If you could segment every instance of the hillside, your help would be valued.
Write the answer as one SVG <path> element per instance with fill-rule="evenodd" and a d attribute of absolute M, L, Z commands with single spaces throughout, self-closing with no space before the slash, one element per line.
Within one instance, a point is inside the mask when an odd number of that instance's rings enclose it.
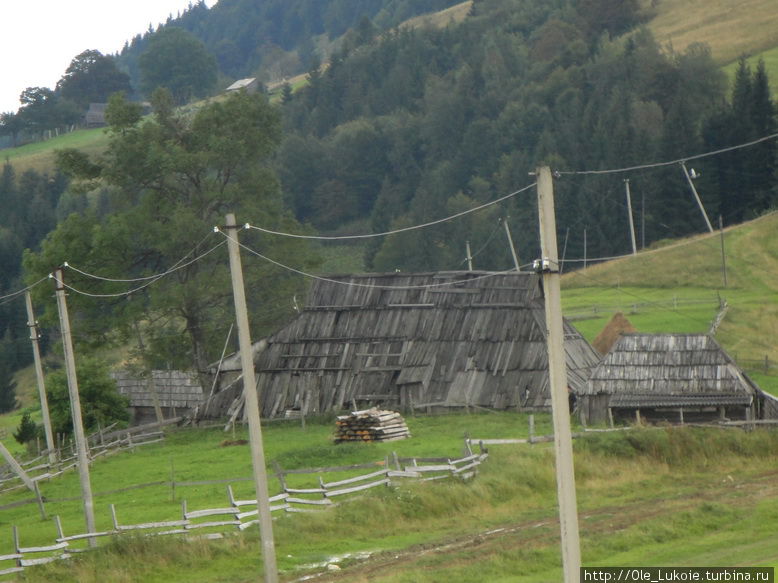
<path fill-rule="evenodd" d="M 651 4 L 657 15 L 649 21 L 649 27 L 660 42 L 680 52 L 693 43 L 704 43 L 710 46 L 715 60 L 723 65 L 733 62 L 741 56 L 752 56 L 778 47 L 778 13 L 772 0 L 743 0 L 735 3 L 730 0 L 660 0 Z"/>
<path fill-rule="evenodd" d="M 563 297 L 568 296 L 567 312 L 575 312 L 583 306 L 601 304 L 603 293 L 613 303 L 615 297 L 618 303 L 588 324 L 589 338 L 605 325 L 614 311 L 630 312 L 634 304 L 641 304 L 664 329 L 656 329 L 650 322 L 636 327 L 642 332 L 706 332 L 717 309 L 718 298 L 727 302 L 730 308 L 715 336 L 727 351 L 772 392 L 778 394 L 778 347 L 773 341 L 778 331 L 778 214 L 774 212 L 755 220 L 723 230 L 727 285 L 723 281 L 720 233 L 704 234 L 673 242 L 659 248 L 640 251 L 637 256 L 631 256 L 592 266 L 563 276 Z M 688 300 L 708 300 L 706 312 L 685 316 L 671 301 L 679 297 L 681 306 Z M 629 316 L 633 324 L 641 321 Z"/>

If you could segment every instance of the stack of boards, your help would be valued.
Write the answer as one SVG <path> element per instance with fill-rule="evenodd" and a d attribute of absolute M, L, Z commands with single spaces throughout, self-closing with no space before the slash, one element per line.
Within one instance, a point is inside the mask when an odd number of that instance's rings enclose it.
<path fill-rule="evenodd" d="M 351 414 L 337 417 L 335 443 L 350 441 L 394 441 L 410 437 L 410 433 L 404 420 L 400 414 L 396 412 L 372 408 L 367 410 L 351 412 Z"/>

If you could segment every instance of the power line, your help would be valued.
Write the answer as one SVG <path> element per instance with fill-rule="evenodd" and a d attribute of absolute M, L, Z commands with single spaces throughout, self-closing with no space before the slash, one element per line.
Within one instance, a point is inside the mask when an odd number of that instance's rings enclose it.
<path fill-rule="evenodd" d="M 364 284 L 347 281 L 343 281 L 325 277 L 305 272 L 279 262 L 260 253 L 244 244 L 239 242 L 240 247 L 250 253 L 276 266 L 296 274 L 310 279 L 327 282 L 344 286 L 377 289 L 420 289 L 444 287 L 463 283 L 463 280 L 413 286 L 385 286 L 370 284 Z M 488 273 L 468 279 L 467 282 L 476 281 L 510 273 L 515 273 L 515 267 L 508 270 L 493 272 Z M 227 235 L 218 230 L 223 236 L 227 237 Z"/>
<path fill-rule="evenodd" d="M 625 172 L 669 166 L 679 164 L 688 161 L 700 159 L 756 145 L 763 142 L 778 138 L 778 133 L 774 133 L 749 142 L 727 147 L 717 150 L 695 155 L 685 157 L 670 161 L 645 164 L 628 167 L 612 169 L 598 170 L 564 171 L 558 171 L 557 174 L 562 175 L 590 175 L 620 173 Z"/>
<path fill-rule="evenodd" d="M 186 267 L 200 260 L 214 251 L 219 247 L 226 243 L 222 241 L 207 251 L 187 262 L 182 264 L 184 260 L 197 250 L 197 249 L 207 238 L 211 236 L 210 233 L 205 237 L 188 253 L 184 256 L 170 268 L 163 272 L 154 275 L 142 277 L 125 279 L 115 278 L 110 278 L 92 274 L 77 268 L 68 262 L 64 262 L 64 267 L 68 268 L 84 276 L 94 279 L 102 281 L 120 283 L 130 283 L 153 280 L 159 279 Z"/>
<path fill-rule="evenodd" d="M 3 296 L 0 296 L 0 305 L 3 305 L 15 299 L 28 291 L 29 291 L 48 279 L 48 276 L 42 278 L 34 283 L 24 288 Z"/>
<path fill-rule="evenodd" d="M 425 223 L 384 232 L 359 235 L 327 236 L 319 235 L 305 235 L 276 231 L 253 225 L 247 223 L 248 228 L 260 231 L 269 234 L 302 239 L 327 240 L 347 240 L 371 238 L 391 235 L 408 231 L 424 228 L 452 220 L 480 210 L 499 203 L 526 191 L 537 185 L 533 183 L 518 190 L 497 199 L 447 217 Z"/>

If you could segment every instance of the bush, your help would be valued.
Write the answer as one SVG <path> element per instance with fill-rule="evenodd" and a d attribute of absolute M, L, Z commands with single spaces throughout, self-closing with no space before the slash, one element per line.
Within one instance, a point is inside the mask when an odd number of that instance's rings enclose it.
<path fill-rule="evenodd" d="M 24 412 L 20 423 L 16 431 L 13 435 L 16 441 L 21 444 L 24 445 L 36 439 L 39 433 L 38 425 L 32 420 L 29 412 Z"/>

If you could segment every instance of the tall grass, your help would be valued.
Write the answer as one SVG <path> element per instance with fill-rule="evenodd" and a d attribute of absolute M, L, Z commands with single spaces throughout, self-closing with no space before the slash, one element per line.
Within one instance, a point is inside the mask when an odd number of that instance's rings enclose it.
<path fill-rule="evenodd" d="M 319 514 L 278 516 L 273 522 L 283 580 L 289 581 L 336 556 L 370 552 L 374 557 L 366 563 L 354 558 L 338 561 L 343 570 L 317 579 L 323 581 L 452 582 L 476 580 L 546 582 L 560 579 L 559 535 L 556 519 L 556 493 L 552 447 L 544 445 L 495 446 L 475 480 L 404 484 L 369 493 Z M 778 564 L 778 535 L 773 527 L 778 517 L 778 486 L 774 486 L 775 463 L 778 458 L 778 434 L 771 432 L 668 427 L 590 436 L 576 442 L 575 454 L 584 565 L 684 565 L 706 557 L 710 566 L 737 547 L 740 554 L 736 564 Z M 256 531 L 215 543 L 128 539 L 80 556 L 78 561 L 28 570 L 24 577 L 30 581 L 160 581 L 172 579 L 199 582 L 260 580 L 261 565 Z M 471 416 L 471 426 L 492 416 Z M 311 457 L 322 453 L 318 446 L 312 444 Z"/>

